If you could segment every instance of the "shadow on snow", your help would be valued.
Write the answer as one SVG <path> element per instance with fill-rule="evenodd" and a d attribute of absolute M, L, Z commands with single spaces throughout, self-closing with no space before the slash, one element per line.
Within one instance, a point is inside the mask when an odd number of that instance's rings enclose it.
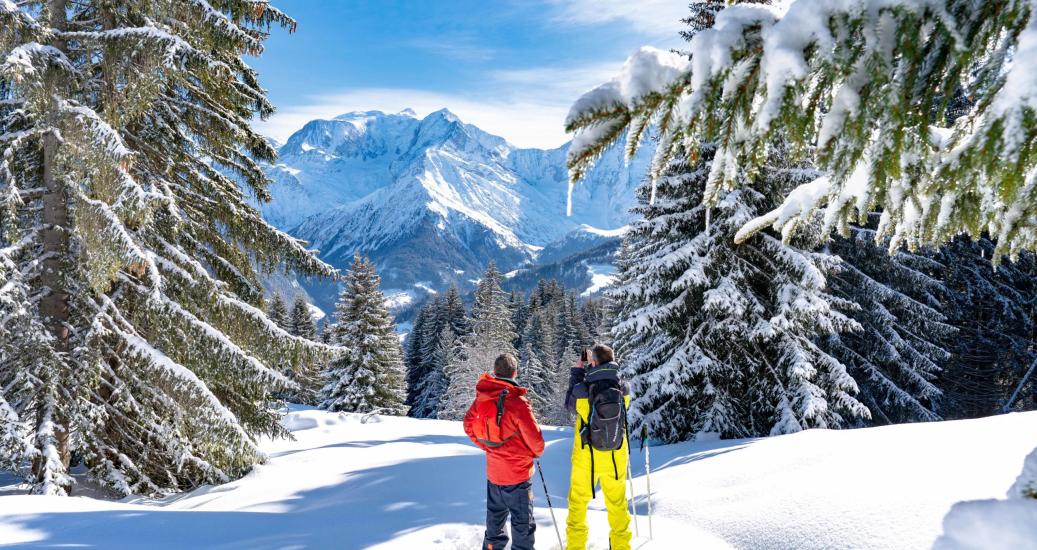
<path fill-rule="evenodd" d="M 388 465 L 353 471 L 341 483 L 299 492 L 286 499 L 266 503 L 283 508 L 281 512 L 179 510 L 157 507 L 128 510 L 53 513 L 8 517 L 5 523 L 40 534 L 40 541 L 4 547 L 37 548 L 62 547 L 120 549 L 140 548 L 143 540 L 154 549 L 177 548 L 265 549 L 280 548 L 361 548 L 385 542 L 408 532 L 445 523 L 482 525 L 485 515 L 485 463 L 482 454 L 460 454 L 447 456 L 419 458 Z M 548 445 L 543 462 L 554 506 L 565 509 L 568 487 L 572 429 L 544 428 Z M 695 446 L 694 451 L 683 445 L 655 449 L 662 468 L 743 448 L 749 441 L 727 441 Z M 313 449 L 341 447 L 364 448 L 403 442 L 437 445 L 471 445 L 465 436 L 431 435 L 385 440 L 346 441 Z M 635 441 L 632 458 L 635 477 L 643 474 L 643 459 Z M 533 475 L 537 506 L 547 508 L 539 475 Z M 637 495 L 638 513 L 645 513 L 643 495 Z M 301 449 L 270 455 L 274 458 L 311 449 Z M 538 521 L 549 522 L 549 516 L 538 510 Z M 211 492 L 221 492 L 221 487 L 212 487 Z"/>

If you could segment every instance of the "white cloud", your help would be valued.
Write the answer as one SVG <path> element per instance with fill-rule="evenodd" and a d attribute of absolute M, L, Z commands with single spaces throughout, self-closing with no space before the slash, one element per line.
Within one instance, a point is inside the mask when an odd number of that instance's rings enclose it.
<path fill-rule="evenodd" d="M 433 52 L 444 57 L 464 62 L 489 61 L 497 54 L 495 50 L 478 44 L 476 40 L 469 35 L 461 33 L 455 33 L 451 35 L 425 36 L 415 37 L 405 41 L 406 45 L 412 48 Z"/>
<path fill-rule="evenodd" d="M 550 0 L 557 10 L 555 16 L 558 21 L 583 25 L 590 25 L 621 21 L 629 23 L 638 31 L 654 37 L 675 37 L 677 32 L 684 27 L 680 20 L 689 14 L 688 0 Z"/>
<path fill-rule="evenodd" d="M 319 118 L 330 118 L 343 113 L 359 110 L 380 110 L 386 112 L 397 112 L 410 107 L 420 116 L 444 108 L 451 110 L 464 121 L 473 124 L 490 133 L 501 136 L 517 146 L 546 148 L 557 147 L 570 139 L 564 132 L 563 121 L 572 102 L 585 91 L 607 80 L 616 74 L 622 65 L 622 59 L 612 63 L 606 63 L 577 68 L 541 67 L 492 71 L 487 75 L 486 90 L 474 90 L 468 93 L 450 93 L 398 88 L 361 88 L 307 98 L 306 104 L 283 106 L 267 121 L 258 121 L 255 125 L 259 131 L 282 142 L 307 122 Z"/>

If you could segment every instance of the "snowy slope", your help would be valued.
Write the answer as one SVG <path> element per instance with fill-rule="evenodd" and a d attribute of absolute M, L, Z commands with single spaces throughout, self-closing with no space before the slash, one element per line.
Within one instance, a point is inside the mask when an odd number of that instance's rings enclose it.
<path fill-rule="evenodd" d="M 407 290 L 420 281 L 440 290 L 450 283 L 464 284 L 478 277 L 487 261 L 495 260 L 505 272 L 535 261 L 540 248 L 587 229 L 608 235 L 630 221 L 629 208 L 635 203 L 634 190 L 644 176 L 649 159 L 645 154 L 625 164 L 620 147 L 606 154 L 591 174 L 574 191 L 572 217 L 566 216 L 566 146 L 554 150 L 520 149 L 459 119 L 445 109 L 418 120 L 410 110 L 390 115 L 376 111 L 348 113 L 330 120 L 312 120 L 280 146 L 278 163 L 266 169 L 272 179 L 273 202 L 261 206 L 268 220 L 321 250 L 321 257 L 338 268 L 347 266 L 356 250 L 373 257 L 388 289 Z M 320 305 L 325 293 L 318 290 L 314 294 Z"/>
<path fill-rule="evenodd" d="M 398 418 L 371 419 L 300 409 L 285 418 L 297 440 L 265 442 L 269 460 L 242 480 L 156 501 L 108 502 L 83 498 L 0 496 L 0 546 L 22 547 L 177 548 L 290 548 L 469 549 L 478 547 L 483 516 L 484 458 L 465 438 L 458 423 Z M 681 548 L 838 549 L 924 549 L 940 535 L 942 518 L 956 501 L 1002 497 L 1018 473 L 1024 456 L 1037 444 L 1037 413 L 1021 413 L 979 420 L 907 425 L 848 431 L 815 430 L 769 439 L 691 443 L 652 448 L 655 542 L 639 547 L 656 550 Z M 544 464 L 558 520 L 564 523 L 571 429 L 548 429 Z M 558 547 L 540 483 L 536 483 L 537 549 Z M 647 528 L 643 457 L 635 452 L 635 480 L 642 537 Z M 591 513 L 593 548 L 607 549 L 605 520 L 600 494 Z M 986 550 L 1009 548 L 988 544 Z"/>

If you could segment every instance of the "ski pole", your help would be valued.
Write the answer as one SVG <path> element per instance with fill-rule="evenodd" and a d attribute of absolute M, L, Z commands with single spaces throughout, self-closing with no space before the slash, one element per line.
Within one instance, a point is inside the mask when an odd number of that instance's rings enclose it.
<path fill-rule="evenodd" d="M 647 425 L 643 423 L 641 437 L 641 447 L 644 453 L 647 491 L 647 507 L 648 515 L 649 537 L 650 540 L 654 538 L 652 524 L 652 508 L 650 476 L 650 461 L 649 446 L 647 443 L 648 434 Z"/>
<path fill-rule="evenodd" d="M 552 519 L 552 521 L 558 540 L 560 550 L 564 550 L 564 546 L 556 518 L 554 512 L 545 478 L 540 460 L 538 459 L 536 463 L 542 483 Z"/>

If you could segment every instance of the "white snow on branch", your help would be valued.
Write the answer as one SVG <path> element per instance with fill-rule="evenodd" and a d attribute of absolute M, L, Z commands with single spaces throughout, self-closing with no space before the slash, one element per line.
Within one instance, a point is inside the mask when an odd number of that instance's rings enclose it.
<path fill-rule="evenodd" d="M 784 230 L 789 223 L 805 217 L 816 208 L 829 196 L 830 188 L 830 182 L 828 176 L 822 176 L 808 183 L 799 186 L 790 193 L 779 207 L 767 213 L 748 222 L 736 233 L 735 241 L 739 243 L 743 242 L 754 234 L 770 225 L 777 230 Z"/>
<path fill-rule="evenodd" d="M 245 43 L 250 47 L 258 51 L 262 46 L 262 42 L 245 32 L 222 12 L 213 8 L 206 0 L 193 0 L 192 3 L 202 11 L 202 15 L 206 22 L 213 25 L 223 31 L 237 39 Z"/>
<path fill-rule="evenodd" d="M 618 76 L 586 93 L 573 104 L 566 119 L 566 125 L 573 124 L 583 117 L 604 111 L 620 108 L 633 109 L 646 95 L 663 90 L 688 70 L 688 60 L 682 55 L 648 46 L 644 46 L 627 60 Z M 569 159 L 579 158 L 589 149 L 594 147 L 623 125 L 619 119 L 606 119 L 586 125 L 578 131 L 571 142 L 568 154 Z M 571 205 L 572 185 L 570 185 L 567 211 L 571 216 Z"/>
<path fill-rule="evenodd" d="M 687 70 L 688 60 L 682 55 L 648 46 L 644 46 L 627 59 L 619 75 L 584 94 L 572 105 L 566 119 L 567 125 L 586 113 L 610 108 L 618 104 L 631 108 L 646 94 L 663 89 L 679 77 Z"/>
<path fill-rule="evenodd" d="M 241 434 L 243 438 L 248 438 L 235 415 L 225 407 L 198 376 L 188 368 L 174 361 L 140 337 L 116 327 L 111 327 L 121 339 L 130 346 L 129 353 L 145 358 L 153 365 L 164 370 L 177 379 L 185 381 L 199 390 L 200 394 L 204 395 L 206 401 L 222 420 L 229 425 L 234 426 Z"/>
<path fill-rule="evenodd" d="M 125 144 L 120 134 L 114 129 L 99 115 L 91 108 L 62 100 L 60 107 L 62 112 L 73 116 L 77 122 L 90 131 L 96 145 L 100 146 L 107 153 L 117 160 L 129 157 L 132 153 Z"/>
<path fill-rule="evenodd" d="M 77 71 L 61 50 L 54 47 L 33 42 L 29 42 L 13 48 L 0 66 L 0 74 L 7 74 L 17 83 L 30 76 L 36 77 L 42 75 L 45 68 L 49 65 L 63 69 L 71 73 Z"/>

